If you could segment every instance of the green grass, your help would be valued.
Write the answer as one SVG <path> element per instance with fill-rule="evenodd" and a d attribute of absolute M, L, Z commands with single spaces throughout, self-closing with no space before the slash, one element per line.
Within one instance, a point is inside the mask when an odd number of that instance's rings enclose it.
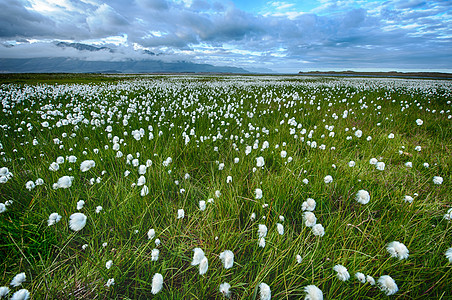
<path fill-rule="evenodd" d="M 400 290 L 392 296 L 401 299 L 447 299 L 452 297 L 452 265 L 443 253 L 452 246 L 452 223 L 442 218 L 452 204 L 451 190 L 452 168 L 451 84 L 446 81 L 368 79 L 342 79 L 264 76 L 160 76 L 109 78 L 98 76 L 35 76 L 0 78 L 5 83 L 0 89 L 2 100 L 0 140 L 3 146 L 0 167 L 7 167 L 14 176 L 0 187 L 0 202 L 14 201 L 0 217 L 0 286 L 7 286 L 16 274 L 24 271 L 28 279 L 21 285 L 30 291 L 33 298 L 84 299 L 141 299 L 222 299 L 218 288 L 223 281 L 231 284 L 231 299 L 259 299 L 258 285 L 262 282 L 269 284 L 274 299 L 304 299 L 304 286 L 313 284 L 321 289 L 326 299 L 383 299 L 388 297 L 376 286 L 359 283 L 354 274 L 358 271 L 377 279 L 383 275 L 391 275 Z M 316 199 L 315 215 L 326 231 L 323 237 L 314 236 L 303 220 L 302 203 L 309 197 Z M 140 165 L 153 160 L 145 175 L 149 194 L 141 198 L 141 187 L 133 186 L 139 176 L 137 167 L 127 163 L 127 154 L 138 157 Z M 86 201 L 82 211 L 87 217 L 87 224 L 80 232 L 69 229 L 69 216 L 75 212 L 78 200 Z M 385 245 L 398 240 L 410 250 L 408 260 L 391 259 Z M 202 277 L 191 263 L 196 246 L 204 250 L 210 268 Z M 151 251 L 157 246 L 146 235 L 151 227 L 161 241 L 159 261 L 151 261 Z M 234 252 L 234 266 L 226 271 L 218 256 L 224 249 Z M 152 278 L 156 272 L 163 274 L 164 288 L 155 296 L 151 294 Z M 352 277 L 346 283 L 338 280 L 332 268 L 338 264 L 344 265 Z M 53 189 L 52 185 L 65 175 L 75 176 L 69 189 Z M 258 223 L 268 226 L 265 248 L 258 247 Z M 359 189 L 366 189 L 371 195 L 370 203 L 363 205 L 354 200 Z M 80 172 L 80 162 L 93 159 L 97 165 L 86 173 Z M 53 211 L 63 216 L 59 223 L 47 227 L 47 219 Z M 29 191 L 25 188 L 26 181 L 42 178 L 45 183 Z M 56 173 L 47 169 L 59 156 L 66 158 Z M 113 136 L 119 137 L 123 157 L 118 158 L 113 147 Z M 387 165 L 384 171 L 377 170 L 368 160 L 375 157 Z M 82 115 L 87 120 L 63 125 L 63 120 Z M 198 209 L 199 200 L 214 199 L 203 212 Z M 132 135 L 132 130 L 144 129 L 144 136 L 138 141 Z M 246 156 L 244 149 L 257 141 L 259 146 Z M 253 170 L 260 155 L 265 159 L 264 167 Z M 284 224 L 285 233 L 281 237 L 276 230 L 276 223 Z M 432 183 L 433 176 L 440 176 L 445 180 L 440 186 Z M 47 114 L 50 127 L 42 127 L 42 114 Z M 263 189 L 263 199 L 255 199 L 255 188 Z M 185 219 L 177 219 L 177 209 L 185 209 Z M 412 204 L 402 201 L 405 195 L 414 196 Z M 108 278 L 115 278 L 115 286 L 105 287 Z M 77 157 L 76 164 L 66 161 L 69 154 Z M 323 178 L 331 174 L 333 182 L 325 185 Z M 113 259 L 113 267 L 107 270 L 104 263 Z M 334 126 L 334 138 L 324 125 Z M 162 165 L 168 156 L 173 160 L 169 166 Z M 360 139 L 353 134 L 358 129 L 364 133 Z M 418 117 L 425 122 L 421 127 L 415 124 Z M 310 147 L 306 141 L 316 141 L 317 147 Z M 98 214 L 94 211 L 99 204 L 104 209 Z M 303 259 L 299 265 L 295 260 L 298 253 Z M 288 153 L 286 159 L 280 156 L 282 149 Z M 123 124 L 124 115 L 129 115 L 128 124 Z M 184 140 L 185 133 L 191 137 L 187 145 Z M 270 147 L 261 151 L 264 140 Z M 344 110 L 351 110 L 346 118 L 342 117 Z M 347 166 L 350 160 L 357 162 L 354 167 Z M 418 144 L 423 148 L 420 152 L 413 150 Z M 112 125 L 111 136 L 104 130 Z M 149 140 L 150 124 L 154 138 Z M 224 170 L 219 170 L 218 163 L 224 163 Z M 226 183 L 227 176 L 232 176 L 232 183 Z M 249 219 L 253 211 L 258 218 Z M 413 168 L 404 166 L 410 160 Z M 62 144 L 53 143 L 56 137 Z"/>

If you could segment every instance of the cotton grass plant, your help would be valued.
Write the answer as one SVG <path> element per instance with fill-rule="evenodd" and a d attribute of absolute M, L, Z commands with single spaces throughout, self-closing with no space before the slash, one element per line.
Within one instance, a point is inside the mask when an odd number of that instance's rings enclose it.
<path fill-rule="evenodd" d="M 449 81 L 373 79 L 330 79 L 274 76 L 131 76 L 96 84 L 58 84 L 2 85 L 0 91 L 2 99 L 0 142 L 0 210 L 2 269 L 0 291 L 8 296 L 29 294 L 32 299 L 101 298 L 230 299 L 376 299 L 387 297 L 446 299 L 451 296 L 451 186 L 450 143 L 452 139 L 451 112 L 451 86 Z M 26 279 L 20 286 L 9 285 L 14 277 L 23 272 Z"/>

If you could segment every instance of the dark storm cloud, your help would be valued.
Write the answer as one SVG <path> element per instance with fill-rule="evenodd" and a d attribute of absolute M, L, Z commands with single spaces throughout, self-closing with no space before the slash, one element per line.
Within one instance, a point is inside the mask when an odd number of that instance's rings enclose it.
<path fill-rule="evenodd" d="M 0 1 L 0 38 L 36 37 L 43 36 L 50 33 L 49 29 L 54 23 L 49 19 L 35 12 L 27 10 L 20 1 L 14 0 Z"/>

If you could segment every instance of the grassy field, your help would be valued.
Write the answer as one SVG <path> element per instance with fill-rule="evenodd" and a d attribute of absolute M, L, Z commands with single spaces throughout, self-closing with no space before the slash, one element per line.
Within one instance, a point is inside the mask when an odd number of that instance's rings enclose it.
<path fill-rule="evenodd" d="M 266 299 L 270 290 L 272 299 L 300 299 L 309 293 L 310 299 L 400 299 L 452 299 L 452 254 L 444 255 L 452 245 L 452 173 L 452 82 L 435 80 L 332 78 L 277 76 L 132 76 L 122 78 L 86 77 L 57 78 L 17 77 L 0 86 L 1 109 L 0 202 L 0 286 L 10 288 L 7 298 L 25 288 L 33 299 Z M 225 249 L 233 252 L 233 265 L 227 256 Z M 305 288 L 314 284 L 321 292 L 310 291 Z M 157 273 L 162 275 L 163 287 L 159 287 Z M 205 253 L 194 258 L 196 247 Z"/>

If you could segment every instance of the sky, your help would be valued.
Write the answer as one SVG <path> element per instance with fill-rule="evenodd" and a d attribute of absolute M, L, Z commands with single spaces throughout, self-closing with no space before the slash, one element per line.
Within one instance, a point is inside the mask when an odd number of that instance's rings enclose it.
<path fill-rule="evenodd" d="M 433 71 L 452 72 L 452 0 L 423 1 L 419 0 L 357 1 L 343 1 L 321 0 L 315 1 L 215 0 L 0 0 L 0 58 L 67 57 L 89 60 L 109 60 L 113 61 L 155 59 L 167 61 L 186 61 L 216 65 L 241 67 L 248 70 L 282 73 L 296 73 L 300 71 L 354 70 L 359 71 Z M 108 48 L 101 51 L 90 51 L 58 46 L 61 41 L 69 43 L 79 43 Z M 157 55 L 149 56 L 149 51 Z"/>

